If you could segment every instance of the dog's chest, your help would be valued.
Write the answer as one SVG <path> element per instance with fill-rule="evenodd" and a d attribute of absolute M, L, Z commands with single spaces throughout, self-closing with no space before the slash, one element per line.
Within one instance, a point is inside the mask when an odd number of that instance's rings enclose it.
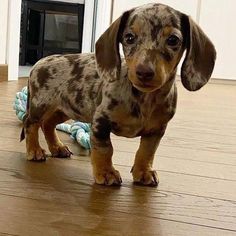
<path fill-rule="evenodd" d="M 131 106 L 128 110 L 123 106 L 118 107 L 112 114 L 112 119 L 111 124 L 113 133 L 119 136 L 122 136 L 130 138 L 149 134 L 149 133 L 158 132 L 158 130 L 162 128 L 163 121 L 168 120 L 167 110 L 159 106 L 154 104 L 154 106 L 139 106 L 133 107 Z"/>

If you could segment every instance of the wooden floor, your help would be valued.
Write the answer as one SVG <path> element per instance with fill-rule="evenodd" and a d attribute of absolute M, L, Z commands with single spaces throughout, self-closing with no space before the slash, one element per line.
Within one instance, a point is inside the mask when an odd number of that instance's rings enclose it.
<path fill-rule="evenodd" d="M 133 186 L 130 171 L 135 151 L 138 145 L 138 139 L 128 139 L 113 137 L 115 165 L 123 177 L 123 187 L 109 187 L 97 186 L 93 182 L 89 157 L 80 155 L 85 154 L 66 134 L 60 133 L 61 138 L 70 146 L 75 155 L 70 159 L 48 159 L 46 163 L 33 163 L 25 161 L 25 143 L 18 142 L 21 126 L 12 109 L 12 105 L 15 95 L 26 83 L 25 79 L 18 82 L 4 82 L 0 83 L 0 189 L 0 235 L 96 235 L 105 235 L 109 236 L 122 235 L 164 235 L 184 235 L 188 236 L 199 235 L 217 235 L 221 236 L 236 235 L 236 86 L 219 84 L 209 84 L 197 93 L 186 92 L 179 83 L 179 94 L 177 114 L 171 122 L 158 150 L 154 166 L 159 170 L 160 182 L 158 189 L 137 186 Z M 42 145 L 46 147 L 45 141 L 41 137 Z"/>

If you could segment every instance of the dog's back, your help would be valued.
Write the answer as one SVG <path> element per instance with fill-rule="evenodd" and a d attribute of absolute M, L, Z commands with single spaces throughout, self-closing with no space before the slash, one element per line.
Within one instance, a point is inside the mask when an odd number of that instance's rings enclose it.
<path fill-rule="evenodd" d="M 102 80 L 99 77 L 96 71 L 95 59 L 94 54 L 90 53 L 86 54 L 79 54 L 57 55 L 50 56 L 42 59 L 37 63 L 36 63 L 31 72 L 29 80 L 30 101 L 29 108 L 37 107 L 38 116 L 41 120 L 44 115 L 48 115 L 44 111 L 50 111 L 54 109 L 58 109 L 64 112 L 69 117 L 73 119 L 78 119 L 82 121 L 91 122 L 92 116 L 93 116 L 92 112 L 99 101 L 99 91 L 101 87 Z"/>

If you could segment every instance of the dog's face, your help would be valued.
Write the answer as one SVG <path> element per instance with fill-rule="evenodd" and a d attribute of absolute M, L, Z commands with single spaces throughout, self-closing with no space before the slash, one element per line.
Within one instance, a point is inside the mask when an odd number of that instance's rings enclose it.
<path fill-rule="evenodd" d="M 136 88 L 144 92 L 149 92 L 157 89 L 163 86 L 173 73 L 175 73 L 176 69 L 184 50 L 184 36 L 181 30 L 181 22 L 180 15 L 173 9 L 160 5 L 148 6 L 144 8 L 138 8 L 131 13 L 124 29 L 124 31 L 121 37 L 121 41 L 128 68 L 128 77 Z"/>
<path fill-rule="evenodd" d="M 96 56 L 98 68 L 102 76 L 112 78 L 119 76 L 120 64 L 119 43 L 122 44 L 128 70 L 128 78 L 136 88 L 143 92 L 151 92 L 160 88 L 171 78 L 175 75 L 177 66 L 186 48 L 186 54 L 185 59 L 181 69 L 181 77 L 184 87 L 191 91 L 194 91 L 202 87 L 210 78 L 214 65 L 216 54 L 213 44 L 198 26 L 186 15 L 167 6 L 160 4 L 148 4 L 126 12 L 110 26 L 108 30 L 100 37 L 96 44 Z"/>

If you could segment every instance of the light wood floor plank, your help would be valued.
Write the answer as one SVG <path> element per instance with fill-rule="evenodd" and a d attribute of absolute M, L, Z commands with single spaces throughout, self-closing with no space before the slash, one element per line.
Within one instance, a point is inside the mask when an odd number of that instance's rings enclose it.
<path fill-rule="evenodd" d="M 154 167 L 159 170 L 188 175 L 194 175 L 198 176 L 203 177 L 218 179 L 233 181 L 236 183 L 236 171 L 235 173 L 236 166 L 223 165 L 214 163 L 198 162 L 186 159 L 185 160 L 179 159 L 172 159 L 163 157 L 159 157 L 155 158 Z M 120 152 L 115 149 L 114 156 L 114 163 L 122 165 L 124 162 L 126 166 L 131 167 L 133 164 L 135 152 Z M 0 143 L 5 143 L 1 149 L 7 151 L 13 150 L 15 147 L 19 151 L 23 153 L 25 152 L 25 142 L 20 143 L 20 142 L 14 139 L 8 138 L 4 138 L 0 137 Z M 67 137 L 69 139 L 63 142 L 70 146 L 73 153 L 80 153 L 81 149 L 80 149 L 79 145 L 73 145 L 74 142 Z M 47 146 L 45 140 L 41 139 L 42 146 L 48 151 Z M 131 145 L 129 144 L 126 149 L 131 148 Z M 132 148 L 136 150 L 133 146 Z"/>

